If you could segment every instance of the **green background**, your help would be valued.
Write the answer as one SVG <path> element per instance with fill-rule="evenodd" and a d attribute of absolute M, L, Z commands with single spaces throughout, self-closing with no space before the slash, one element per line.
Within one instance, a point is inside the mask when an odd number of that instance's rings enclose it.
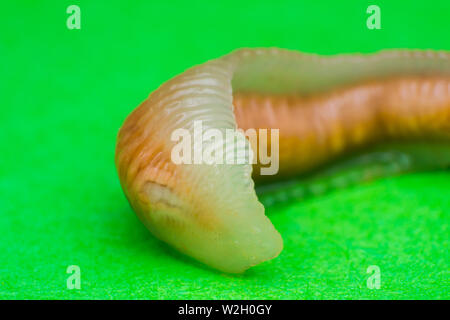
<path fill-rule="evenodd" d="M 69 298 L 139 298 L 162 299 L 202 298 L 361 299 L 449 298 L 448 226 L 450 207 L 450 171 L 411 174 L 333 192 L 320 197 L 268 209 L 267 213 L 284 238 L 285 248 L 278 258 L 260 265 L 239 276 L 219 273 L 182 256 L 153 238 L 132 212 L 121 190 L 114 166 L 115 136 L 125 117 L 160 84 L 189 67 L 220 56 L 240 47 L 279 47 L 324 54 L 351 52 L 370 52 L 385 48 L 426 48 L 450 50 L 450 1 L 294 1 L 258 1 L 195 2 L 107 1 L 6 1 L 0 7 L 0 280 L 0 298 Z M 68 30 L 66 9 L 72 3 L 81 7 L 81 30 Z M 381 30 L 368 30 L 366 9 L 372 3 L 381 7 Z M 68 290 L 66 269 L 70 264 L 81 267 L 81 290 Z M 381 290 L 368 290 L 366 268 L 377 264 L 381 270 Z"/>

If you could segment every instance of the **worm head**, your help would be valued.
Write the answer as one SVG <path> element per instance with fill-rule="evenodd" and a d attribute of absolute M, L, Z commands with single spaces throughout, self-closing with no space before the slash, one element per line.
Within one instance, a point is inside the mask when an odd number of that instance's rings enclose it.
<path fill-rule="evenodd" d="M 190 161 L 181 162 L 174 159 L 180 140 L 173 139 L 177 129 L 184 128 L 191 138 L 189 147 L 180 154 L 195 154 L 197 147 L 193 143 L 198 136 L 189 117 L 198 117 L 198 110 L 189 110 L 192 101 L 181 100 L 174 104 L 160 96 L 152 96 L 129 116 L 119 132 L 116 153 L 116 164 L 123 189 L 133 209 L 149 230 L 157 237 L 184 253 L 212 267 L 225 272 L 236 273 L 242 272 L 252 266 L 276 257 L 282 249 L 282 238 L 264 213 L 264 206 L 257 200 L 251 175 L 252 165 L 248 163 L 241 164 L 224 162 Z M 216 118 L 209 116 L 204 120 L 205 127 L 216 128 L 226 120 L 218 111 Z M 223 149 L 223 160 L 228 157 L 230 149 L 225 141 L 215 141 L 213 147 Z M 249 151 L 249 142 L 244 138 L 244 149 Z M 163 102 L 165 107 L 159 110 L 155 107 Z M 212 107 L 221 102 L 214 101 Z M 229 114 L 233 114 L 228 104 Z M 231 116 L 229 123 L 233 124 Z"/>

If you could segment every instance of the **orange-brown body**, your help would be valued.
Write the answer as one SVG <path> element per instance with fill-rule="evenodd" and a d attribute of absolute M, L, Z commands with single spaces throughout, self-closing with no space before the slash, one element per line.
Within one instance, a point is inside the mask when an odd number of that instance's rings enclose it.
<path fill-rule="evenodd" d="M 290 175 L 307 171 L 346 153 L 384 141 L 403 141 L 425 139 L 431 140 L 450 139 L 450 77 L 399 77 L 357 84 L 336 89 L 330 92 L 304 96 L 270 95 L 239 93 L 233 96 L 234 111 L 238 127 L 244 130 L 252 128 L 278 128 L 280 135 L 279 147 L 280 167 L 280 175 Z"/>
<path fill-rule="evenodd" d="M 279 129 L 279 155 L 270 155 L 279 161 L 279 172 L 268 180 L 295 176 L 307 172 L 335 159 L 366 149 L 376 151 L 375 145 L 394 142 L 396 148 L 412 162 L 408 169 L 441 168 L 450 164 L 450 56 L 449 52 L 396 50 L 367 55 L 344 55 L 325 57 L 272 48 L 268 49 L 243 49 L 192 68 L 164 83 L 128 116 L 118 134 L 115 160 L 122 188 L 131 205 L 145 225 L 154 235 L 187 255 L 221 271 L 237 273 L 277 256 L 283 248 L 283 239 L 265 214 L 264 206 L 259 200 L 254 187 L 251 164 L 211 164 L 174 163 L 172 153 L 177 144 L 173 139 L 173 133 L 179 129 L 185 130 L 196 139 L 202 134 L 195 134 L 195 123 L 202 122 L 204 126 L 222 132 L 237 129 Z M 250 140 L 251 147 L 244 138 L 244 145 L 235 149 L 247 152 L 250 147 L 258 154 L 254 141 Z M 258 176 L 260 163 L 255 165 L 253 176 L 258 182 L 262 176 Z M 413 147 L 402 150 L 403 142 Z M 392 174 L 391 170 L 381 170 L 381 174 Z M 222 147 L 227 144 L 223 141 L 213 146 Z M 260 146 L 271 151 L 270 139 L 267 146 Z M 362 178 L 374 176 L 364 173 Z M 437 150 L 443 157 L 433 154 Z M 187 152 L 197 149 L 193 146 Z"/>

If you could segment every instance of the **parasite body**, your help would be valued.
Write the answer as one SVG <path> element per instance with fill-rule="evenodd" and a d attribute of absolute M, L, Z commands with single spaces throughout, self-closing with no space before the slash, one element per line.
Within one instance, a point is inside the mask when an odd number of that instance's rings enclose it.
<path fill-rule="evenodd" d="M 265 214 L 264 208 L 255 191 L 255 181 L 263 189 L 276 181 L 308 176 L 324 168 L 325 189 L 331 184 L 337 187 L 347 184 L 338 174 L 362 167 L 355 180 L 364 181 L 381 176 L 416 170 L 444 168 L 450 164 L 450 54 L 446 52 L 410 50 L 394 50 L 365 55 L 342 55 L 327 57 L 277 49 L 242 49 L 192 68 L 163 84 L 127 117 L 118 134 L 115 160 L 122 188 L 134 211 L 153 234 L 182 252 L 212 267 L 225 272 L 238 273 L 278 255 L 283 247 L 282 238 Z M 201 138 L 194 127 L 200 120 L 204 129 L 212 129 L 221 134 L 230 129 L 256 129 L 256 140 L 245 139 L 243 144 L 233 147 L 233 152 L 252 150 L 258 160 L 259 149 L 278 150 L 271 158 L 278 162 L 279 169 L 275 175 L 262 175 L 260 169 L 266 164 L 256 163 L 177 163 L 172 158 L 178 142 L 173 139 L 176 129 L 184 129 L 193 140 Z M 262 139 L 259 129 L 279 129 L 279 141 Z M 230 150 L 225 140 L 219 143 L 210 141 L 210 150 L 216 151 L 223 147 L 226 155 Z M 290 189 L 290 196 L 301 198 L 302 190 Z M 194 142 L 189 153 L 197 152 Z M 275 142 L 278 149 L 270 149 Z"/>

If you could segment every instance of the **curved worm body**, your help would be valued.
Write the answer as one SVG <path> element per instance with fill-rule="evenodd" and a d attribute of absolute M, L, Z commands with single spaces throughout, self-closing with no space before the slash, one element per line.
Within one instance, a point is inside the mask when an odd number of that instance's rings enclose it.
<path fill-rule="evenodd" d="M 326 57 L 275 49 L 242 49 L 223 57 L 192 68 L 165 83 L 128 116 L 118 134 L 116 153 L 116 164 L 122 187 L 132 207 L 149 230 L 157 237 L 184 253 L 214 268 L 227 272 L 237 273 L 277 256 L 282 249 L 282 239 L 264 212 L 264 206 L 259 202 L 253 181 L 264 183 L 280 179 L 307 175 L 327 164 L 340 162 L 344 159 L 360 159 L 333 170 L 342 172 L 351 167 L 357 167 L 371 154 L 369 164 L 359 175 L 359 180 L 367 180 L 379 176 L 412 170 L 446 167 L 450 162 L 450 54 L 443 52 L 421 51 L 386 51 L 370 55 L 345 55 Z M 273 155 L 279 164 L 279 172 L 273 176 L 260 176 L 261 163 L 225 164 L 178 164 L 173 161 L 173 150 L 177 143 L 172 139 L 174 131 L 181 128 L 190 133 L 194 140 L 199 136 L 194 127 L 197 121 L 201 121 L 204 129 L 213 129 L 223 133 L 228 129 L 279 129 L 279 152 Z M 258 154 L 258 149 L 269 148 L 275 142 L 258 139 L 259 145 L 248 139 L 238 148 Z M 377 159 L 389 159 L 390 154 L 395 164 L 402 164 L 397 171 L 387 170 L 376 166 Z M 216 144 L 211 145 L 213 149 L 221 147 Z"/>

